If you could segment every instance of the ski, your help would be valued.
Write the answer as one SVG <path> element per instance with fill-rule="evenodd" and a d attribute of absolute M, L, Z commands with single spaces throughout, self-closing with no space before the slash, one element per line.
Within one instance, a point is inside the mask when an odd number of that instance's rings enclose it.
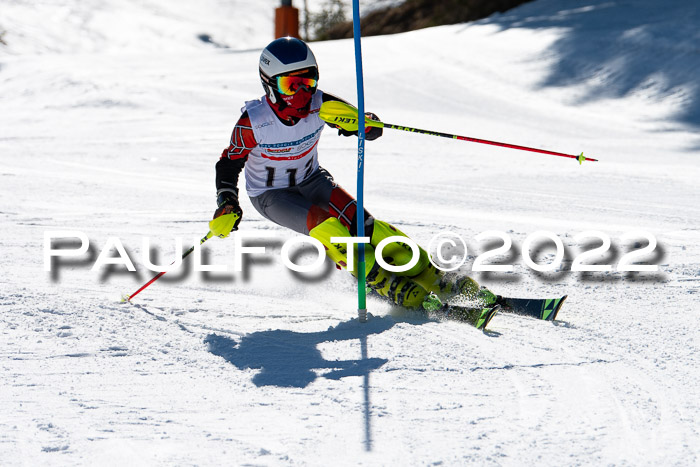
<path fill-rule="evenodd" d="M 430 293 L 425 299 L 422 304 L 422 308 L 429 313 L 436 313 L 443 316 L 444 318 L 468 323 L 480 330 L 485 330 L 487 325 L 500 309 L 501 305 L 495 303 L 487 306 L 470 306 L 460 305 L 449 302 L 443 302 L 435 293 Z"/>
<path fill-rule="evenodd" d="M 567 297 L 565 294 L 562 298 L 529 299 L 505 297 L 498 296 L 497 302 L 501 307 L 502 312 L 511 313 L 534 317 L 543 320 L 552 321 L 556 319 L 558 313 Z"/>
<path fill-rule="evenodd" d="M 429 314 L 433 314 L 438 317 L 463 322 L 472 325 L 480 330 L 485 330 L 493 317 L 502 309 L 502 305 L 498 303 L 494 303 L 490 305 L 478 306 L 468 306 L 452 303 L 454 302 L 440 300 L 435 294 L 431 293 L 422 304 L 421 310 Z M 396 305 L 392 300 L 387 297 L 380 294 L 375 290 L 368 287 L 366 291 L 367 295 Z"/>

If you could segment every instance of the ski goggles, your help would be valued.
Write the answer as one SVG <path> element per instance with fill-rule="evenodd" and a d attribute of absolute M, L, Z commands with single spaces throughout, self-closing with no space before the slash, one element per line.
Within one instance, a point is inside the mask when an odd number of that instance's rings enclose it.
<path fill-rule="evenodd" d="M 277 76 L 277 89 L 281 94 L 289 96 L 296 94 L 302 87 L 306 87 L 309 91 L 313 93 L 317 86 L 317 79 L 298 76 Z"/>

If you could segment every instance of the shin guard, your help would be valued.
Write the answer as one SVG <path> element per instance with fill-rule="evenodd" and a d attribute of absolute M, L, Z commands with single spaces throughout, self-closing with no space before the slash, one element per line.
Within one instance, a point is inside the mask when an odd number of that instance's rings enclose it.
<path fill-rule="evenodd" d="M 409 263 L 414 255 L 413 251 L 408 244 L 401 242 L 392 242 L 385 246 L 382 251 L 382 258 L 388 263 L 394 266 L 401 266 Z M 373 229 L 371 240 L 371 245 L 375 247 L 383 240 L 392 236 L 409 237 L 393 226 L 383 221 L 375 219 Z M 431 266 L 427 252 L 419 246 L 419 259 L 416 265 L 404 272 L 396 273 L 398 275 L 412 277 L 421 273 L 426 267 Z"/>
<path fill-rule="evenodd" d="M 367 285 L 382 296 L 386 297 L 395 304 L 409 308 L 419 308 L 427 294 L 426 290 L 408 277 L 395 275 L 379 267 L 375 260 L 373 244 L 365 244 L 365 257 L 367 276 Z M 321 242 L 325 246 L 327 254 L 335 263 L 343 268 L 348 269 L 348 243 L 331 243 L 331 237 L 351 237 L 349 230 L 336 218 L 332 217 L 327 219 L 310 231 L 310 235 Z M 351 273 L 357 277 L 357 247 L 355 247 L 353 258 L 353 267 Z M 406 246 L 410 254 L 410 248 Z M 407 261 L 398 264 L 406 264 Z M 402 249 L 398 251 L 406 251 Z"/>

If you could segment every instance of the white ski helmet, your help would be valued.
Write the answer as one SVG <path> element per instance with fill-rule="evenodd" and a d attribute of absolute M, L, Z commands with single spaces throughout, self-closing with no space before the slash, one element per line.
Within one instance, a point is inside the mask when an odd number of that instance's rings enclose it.
<path fill-rule="evenodd" d="M 280 94 L 278 90 L 277 77 L 288 75 L 293 72 L 298 75 L 318 80 L 318 66 L 314 55 L 306 43 L 301 40 L 291 37 L 283 37 L 272 42 L 261 52 L 259 67 L 261 82 L 268 98 L 273 103 L 279 102 Z M 312 92 L 316 91 L 315 87 Z"/>

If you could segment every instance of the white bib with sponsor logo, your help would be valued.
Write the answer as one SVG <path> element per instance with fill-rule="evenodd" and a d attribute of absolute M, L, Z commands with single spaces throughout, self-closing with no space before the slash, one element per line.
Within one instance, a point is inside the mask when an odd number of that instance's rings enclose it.
<path fill-rule="evenodd" d="M 300 183 L 311 175 L 318 167 L 317 145 L 325 123 L 319 118 L 318 114 L 322 101 L 322 93 L 319 89 L 312 97 L 311 114 L 291 127 L 283 124 L 266 101 L 264 96 L 261 100 L 248 101 L 242 111 L 247 111 L 250 119 L 253 132 L 258 145 L 250 152 L 245 167 L 246 188 L 249 196 L 255 197 L 270 189 L 286 188 Z"/>

